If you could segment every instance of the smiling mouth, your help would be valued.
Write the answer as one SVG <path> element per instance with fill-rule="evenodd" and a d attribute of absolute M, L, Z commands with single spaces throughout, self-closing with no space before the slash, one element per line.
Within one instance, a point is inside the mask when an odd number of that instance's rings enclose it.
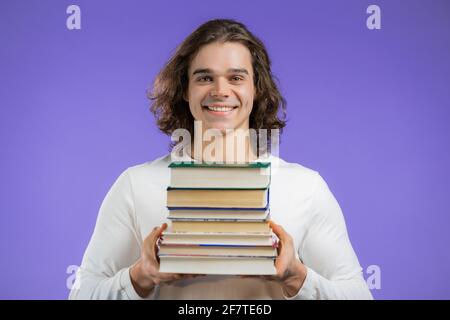
<path fill-rule="evenodd" d="M 210 111 L 219 112 L 229 112 L 239 107 L 237 106 L 203 106 L 201 107 Z"/>

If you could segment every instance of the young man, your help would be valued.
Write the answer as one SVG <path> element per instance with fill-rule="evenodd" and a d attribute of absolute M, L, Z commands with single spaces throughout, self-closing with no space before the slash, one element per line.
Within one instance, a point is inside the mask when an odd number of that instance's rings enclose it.
<path fill-rule="evenodd" d="M 278 170 L 271 180 L 271 227 L 280 239 L 279 253 L 275 265 L 278 275 L 271 277 L 210 276 L 160 273 L 157 255 L 157 241 L 166 227 L 166 188 L 169 182 L 171 156 L 167 155 L 153 161 L 129 168 L 121 174 L 103 201 L 94 232 L 77 275 L 77 280 L 70 294 L 71 299 L 314 299 L 372 299 L 362 275 L 362 269 L 349 241 L 342 212 L 326 183 L 317 172 L 294 163 L 288 163 L 273 155 L 268 156 L 269 161 L 277 160 Z M 268 129 L 268 140 L 272 129 L 282 129 L 286 123 L 277 116 L 280 107 L 285 112 L 285 103 L 272 78 L 269 58 L 263 44 L 240 23 L 230 20 L 212 20 L 202 25 L 183 42 L 158 76 L 151 95 L 153 111 L 160 129 L 170 135 L 177 129 L 185 129 L 195 137 L 187 157 L 192 160 L 205 161 L 204 154 L 198 151 L 208 145 L 194 128 L 194 121 L 201 123 L 201 134 L 211 128 L 226 135 L 237 129 Z M 252 147 L 245 146 L 245 161 L 256 161 L 259 155 Z M 222 152 L 215 152 L 211 160 Z"/>

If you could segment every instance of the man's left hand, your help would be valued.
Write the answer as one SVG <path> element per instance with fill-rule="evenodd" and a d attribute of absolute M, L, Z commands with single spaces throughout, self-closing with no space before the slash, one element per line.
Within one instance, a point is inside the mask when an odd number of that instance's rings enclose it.
<path fill-rule="evenodd" d="M 294 243 L 292 237 L 286 232 L 282 226 L 270 220 L 269 225 L 279 239 L 278 248 L 278 255 L 275 261 L 276 275 L 274 276 L 257 276 L 255 277 L 266 279 L 264 280 L 279 281 L 288 297 L 292 297 L 301 289 L 307 274 L 307 269 L 303 264 L 296 256 Z M 251 278 L 255 276 L 240 276 L 243 278 Z"/>

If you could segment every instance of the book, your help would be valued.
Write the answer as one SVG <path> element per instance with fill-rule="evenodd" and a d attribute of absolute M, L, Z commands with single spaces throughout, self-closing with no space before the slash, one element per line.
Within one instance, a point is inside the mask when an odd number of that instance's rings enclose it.
<path fill-rule="evenodd" d="M 278 250 L 272 246 L 225 246 L 203 245 L 182 245 L 162 244 L 159 249 L 159 256 L 170 255 L 174 256 L 178 255 L 187 256 L 212 256 L 257 257 L 271 257 L 275 258 Z"/>
<path fill-rule="evenodd" d="M 270 232 L 269 221 L 256 221 L 258 222 L 250 221 L 241 221 L 235 222 L 231 221 L 172 221 L 171 226 L 172 231 L 180 233 L 183 232 L 201 232 L 206 233 L 210 232 L 215 233 L 230 233 L 234 232 L 241 233 L 264 233 L 269 234 Z"/>
<path fill-rule="evenodd" d="M 167 206 L 169 210 L 179 208 L 183 208 L 190 209 L 202 207 L 205 208 L 249 208 L 253 209 L 255 208 L 264 209 L 268 207 L 269 201 L 269 187 L 258 189 L 184 189 L 167 187 Z"/>
<path fill-rule="evenodd" d="M 270 183 L 270 163 L 257 162 L 253 163 L 237 164 L 205 164 L 190 162 L 175 162 L 168 165 L 171 169 L 171 174 L 170 187 L 175 188 L 238 188 L 243 189 L 266 188 Z"/>
<path fill-rule="evenodd" d="M 270 219 L 270 211 L 271 210 L 267 209 L 263 211 L 259 210 L 229 210 L 225 209 L 219 210 L 213 210 L 209 209 L 205 210 L 190 210 L 177 209 L 173 210 L 169 210 L 168 219 L 172 221 L 181 220 L 204 221 L 262 221 Z"/>
<path fill-rule="evenodd" d="M 160 256 L 160 272 L 169 273 L 203 274 L 224 275 L 276 275 L 276 270 L 273 258 L 269 257 L 211 257 L 171 256 Z"/>
<path fill-rule="evenodd" d="M 170 163 L 171 175 L 170 184 L 167 188 L 167 207 L 169 211 L 169 228 L 164 231 L 158 243 L 158 256 L 160 260 L 160 272 L 176 273 L 246 275 L 272 275 L 276 273 L 274 264 L 277 254 L 278 239 L 269 227 L 270 208 L 269 204 L 270 180 L 270 163 L 218 164 L 209 164 L 194 162 Z"/>
<path fill-rule="evenodd" d="M 185 244 L 216 245 L 232 246 L 234 245 L 243 247 L 246 246 L 273 246 L 277 241 L 275 234 L 251 233 L 198 233 L 193 232 L 187 233 L 176 233 L 169 230 L 165 230 L 162 235 L 161 240 L 161 244 L 176 244 L 181 245 Z"/>

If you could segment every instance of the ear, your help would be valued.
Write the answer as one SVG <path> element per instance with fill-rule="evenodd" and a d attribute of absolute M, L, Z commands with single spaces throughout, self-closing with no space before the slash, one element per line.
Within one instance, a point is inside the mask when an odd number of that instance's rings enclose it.
<path fill-rule="evenodd" d="M 184 92 L 183 95 L 183 99 L 187 102 L 189 102 L 189 100 L 188 100 L 186 92 Z"/>

